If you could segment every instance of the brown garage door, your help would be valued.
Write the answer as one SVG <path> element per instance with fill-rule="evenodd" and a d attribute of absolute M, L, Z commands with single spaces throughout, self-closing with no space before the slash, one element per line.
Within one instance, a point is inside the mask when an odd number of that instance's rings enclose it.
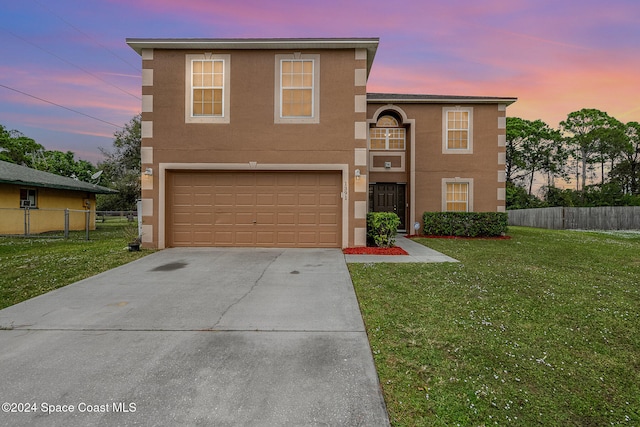
<path fill-rule="evenodd" d="M 243 246 L 280 247 L 341 247 L 341 181 L 339 172 L 211 172 L 175 171 L 167 174 L 167 246 Z"/>

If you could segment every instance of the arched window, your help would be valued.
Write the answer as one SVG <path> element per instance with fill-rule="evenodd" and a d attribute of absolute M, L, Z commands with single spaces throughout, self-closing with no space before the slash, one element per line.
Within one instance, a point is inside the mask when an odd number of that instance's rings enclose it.
<path fill-rule="evenodd" d="M 400 126 L 399 120 L 391 114 L 382 114 L 377 121 L 375 127 L 370 128 L 370 149 L 375 150 L 405 150 L 406 131 L 405 128 Z"/>
<path fill-rule="evenodd" d="M 378 120 L 376 124 L 376 127 L 397 127 L 399 126 L 398 121 L 397 119 L 390 115 L 382 115 Z"/>

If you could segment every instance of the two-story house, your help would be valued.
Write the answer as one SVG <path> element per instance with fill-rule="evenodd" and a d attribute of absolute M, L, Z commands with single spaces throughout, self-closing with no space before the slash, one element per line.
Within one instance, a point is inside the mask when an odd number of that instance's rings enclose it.
<path fill-rule="evenodd" d="M 397 211 L 408 233 L 425 211 L 455 210 L 474 211 L 502 211 L 505 207 L 505 110 L 516 98 L 367 94 L 366 84 L 378 46 L 378 38 L 332 39 L 127 39 L 127 43 L 142 56 L 142 177 L 143 245 L 158 248 L 181 246 L 344 247 L 366 245 L 366 215 L 368 211 Z"/>

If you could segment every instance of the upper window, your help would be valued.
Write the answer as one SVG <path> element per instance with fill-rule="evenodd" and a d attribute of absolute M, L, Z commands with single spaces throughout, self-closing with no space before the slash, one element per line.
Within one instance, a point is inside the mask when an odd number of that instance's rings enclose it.
<path fill-rule="evenodd" d="M 308 118 L 313 116 L 313 71 L 314 65 L 313 60 L 281 60 L 281 113 L 282 117 L 301 117 Z"/>
<path fill-rule="evenodd" d="M 274 118 L 276 123 L 319 123 L 319 55 L 309 55 L 295 54 L 293 55 L 276 55 L 276 78 L 275 111 Z"/>
<path fill-rule="evenodd" d="M 369 133 L 370 149 L 375 150 L 405 150 L 406 132 L 405 128 L 399 126 L 398 120 L 392 116 L 388 115 L 384 115 L 379 118 L 376 124 L 376 127 L 370 128 Z"/>
<path fill-rule="evenodd" d="M 448 153 L 459 153 L 463 154 L 472 153 L 473 131 L 472 127 L 473 119 L 473 108 L 464 108 L 457 107 L 453 108 L 443 108 L 443 152 Z"/>
<path fill-rule="evenodd" d="M 223 113 L 224 71 L 224 61 L 220 60 L 192 60 L 192 116 L 196 117 L 199 116 L 222 117 Z"/>
<path fill-rule="evenodd" d="M 37 207 L 37 194 L 36 190 L 32 189 L 20 189 L 20 207 L 23 208 L 28 207 L 32 208 Z"/>
<path fill-rule="evenodd" d="M 187 90 L 186 97 L 185 114 L 186 122 L 193 123 L 229 123 L 229 67 L 230 59 L 229 55 L 198 54 L 200 55 L 187 55 L 186 86 Z"/>

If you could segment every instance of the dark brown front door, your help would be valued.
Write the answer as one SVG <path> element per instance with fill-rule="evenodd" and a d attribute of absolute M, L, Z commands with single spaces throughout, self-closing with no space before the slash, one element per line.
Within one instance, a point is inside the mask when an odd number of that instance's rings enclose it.
<path fill-rule="evenodd" d="M 378 183 L 370 185 L 370 209 L 374 212 L 395 212 L 400 218 L 399 230 L 406 230 L 406 222 L 405 218 L 406 214 L 405 184 L 389 183 Z"/>

